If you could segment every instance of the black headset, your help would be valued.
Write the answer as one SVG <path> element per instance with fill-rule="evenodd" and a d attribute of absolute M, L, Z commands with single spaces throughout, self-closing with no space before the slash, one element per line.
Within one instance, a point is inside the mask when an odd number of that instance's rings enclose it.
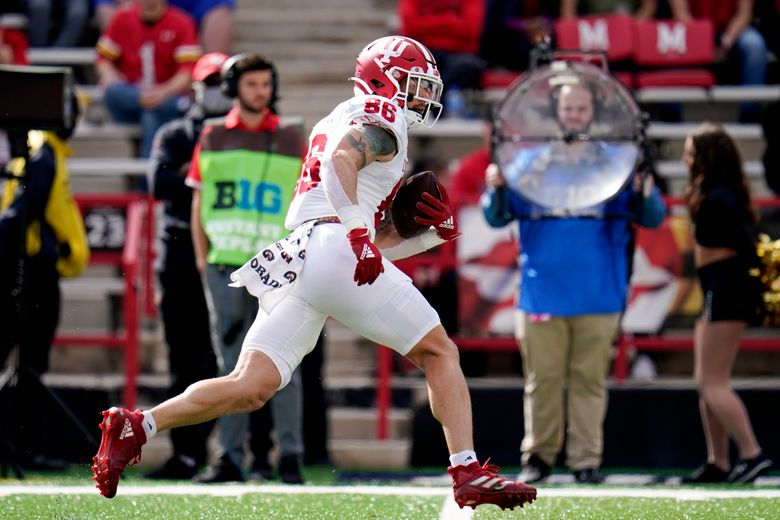
<path fill-rule="evenodd" d="M 276 114 L 275 104 L 277 100 L 278 80 L 276 69 L 272 62 L 259 54 L 253 53 L 239 53 L 229 58 L 223 65 L 221 69 L 221 89 L 224 95 L 230 98 L 234 98 L 238 97 L 238 85 L 241 75 L 246 72 L 256 70 L 270 70 L 272 81 L 272 92 L 269 107 Z"/>

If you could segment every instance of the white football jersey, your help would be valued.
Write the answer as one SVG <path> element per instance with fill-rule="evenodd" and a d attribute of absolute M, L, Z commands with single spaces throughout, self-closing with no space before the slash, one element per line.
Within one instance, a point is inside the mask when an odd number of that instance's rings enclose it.
<path fill-rule="evenodd" d="M 321 182 L 322 157 L 329 157 L 350 128 L 367 124 L 381 125 L 391 131 L 396 138 L 397 154 L 391 161 L 385 162 L 374 161 L 358 172 L 357 189 L 357 199 L 367 224 L 376 228 L 389 206 L 397 186 L 403 176 L 407 161 L 408 131 L 403 110 L 389 100 L 379 96 L 369 95 L 354 97 L 336 106 L 332 112 L 314 126 L 309 139 L 309 147 L 286 219 L 285 225 L 290 231 L 308 220 L 337 215 L 327 198 Z"/>

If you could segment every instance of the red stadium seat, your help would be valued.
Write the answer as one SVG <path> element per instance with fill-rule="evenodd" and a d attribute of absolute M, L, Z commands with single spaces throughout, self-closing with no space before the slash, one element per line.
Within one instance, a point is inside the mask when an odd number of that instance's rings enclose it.
<path fill-rule="evenodd" d="M 626 88 L 633 89 L 635 86 L 635 80 L 633 75 L 629 72 L 614 72 L 613 74 Z"/>
<path fill-rule="evenodd" d="M 635 24 L 633 18 L 629 15 L 622 14 L 618 15 L 598 16 L 587 16 L 556 21 L 554 26 L 558 49 L 566 50 L 605 51 L 609 61 L 617 61 L 629 59 L 634 56 L 635 32 Z"/>
<path fill-rule="evenodd" d="M 712 87 L 715 83 L 714 75 L 706 68 L 713 62 L 714 53 L 713 26 L 709 20 L 695 20 L 687 23 L 668 21 L 648 21 L 636 23 L 636 47 L 635 60 L 638 67 L 645 69 L 637 75 L 636 82 L 638 87 Z M 662 67 L 658 70 L 645 70 L 651 68 Z"/>
<path fill-rule="evenodd" d="M 480 85 L 482 89 L 496 89 L 509 87 L 514 81 L 520 77 L 522 73 L 504 69 L 487 69 L 481 74 L 480 81 Z"/>

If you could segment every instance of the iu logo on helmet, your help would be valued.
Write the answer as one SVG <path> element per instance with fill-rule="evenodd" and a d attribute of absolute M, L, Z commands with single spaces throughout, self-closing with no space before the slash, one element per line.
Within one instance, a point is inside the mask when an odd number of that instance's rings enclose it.
<path fill-rule="evenodd" d="M 410 44 L 408 41 L 398 38 L 393 38 L 385 45 L 386 46 L 377 53 L 381 55 L 378 59 L 381 62 L 386 64 L 390 62 L 391 58 L 396 58 L 401 56 L 403 52 Z"/>

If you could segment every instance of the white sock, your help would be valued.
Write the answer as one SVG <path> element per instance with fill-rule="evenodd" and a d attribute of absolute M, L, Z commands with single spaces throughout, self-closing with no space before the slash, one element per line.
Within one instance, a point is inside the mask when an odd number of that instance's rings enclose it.
<path fill-rule="evenodd" d="M 473 462 L 477 462 L 477 457 L 475 451 L 471 450 L 466 450 L 452 455 L 451 454 L 449 458 L 451 466 L 454 467 L 460 465 L 466 466 Z"/>
<path fill-rule="evenodd" d="M 146 438 L 147 442 L 156 435 L 157 431 L 156 423 L 151 411 L 147 410 L 143 411 L 143 415 L 142 426 L 146 434 Z"/>

